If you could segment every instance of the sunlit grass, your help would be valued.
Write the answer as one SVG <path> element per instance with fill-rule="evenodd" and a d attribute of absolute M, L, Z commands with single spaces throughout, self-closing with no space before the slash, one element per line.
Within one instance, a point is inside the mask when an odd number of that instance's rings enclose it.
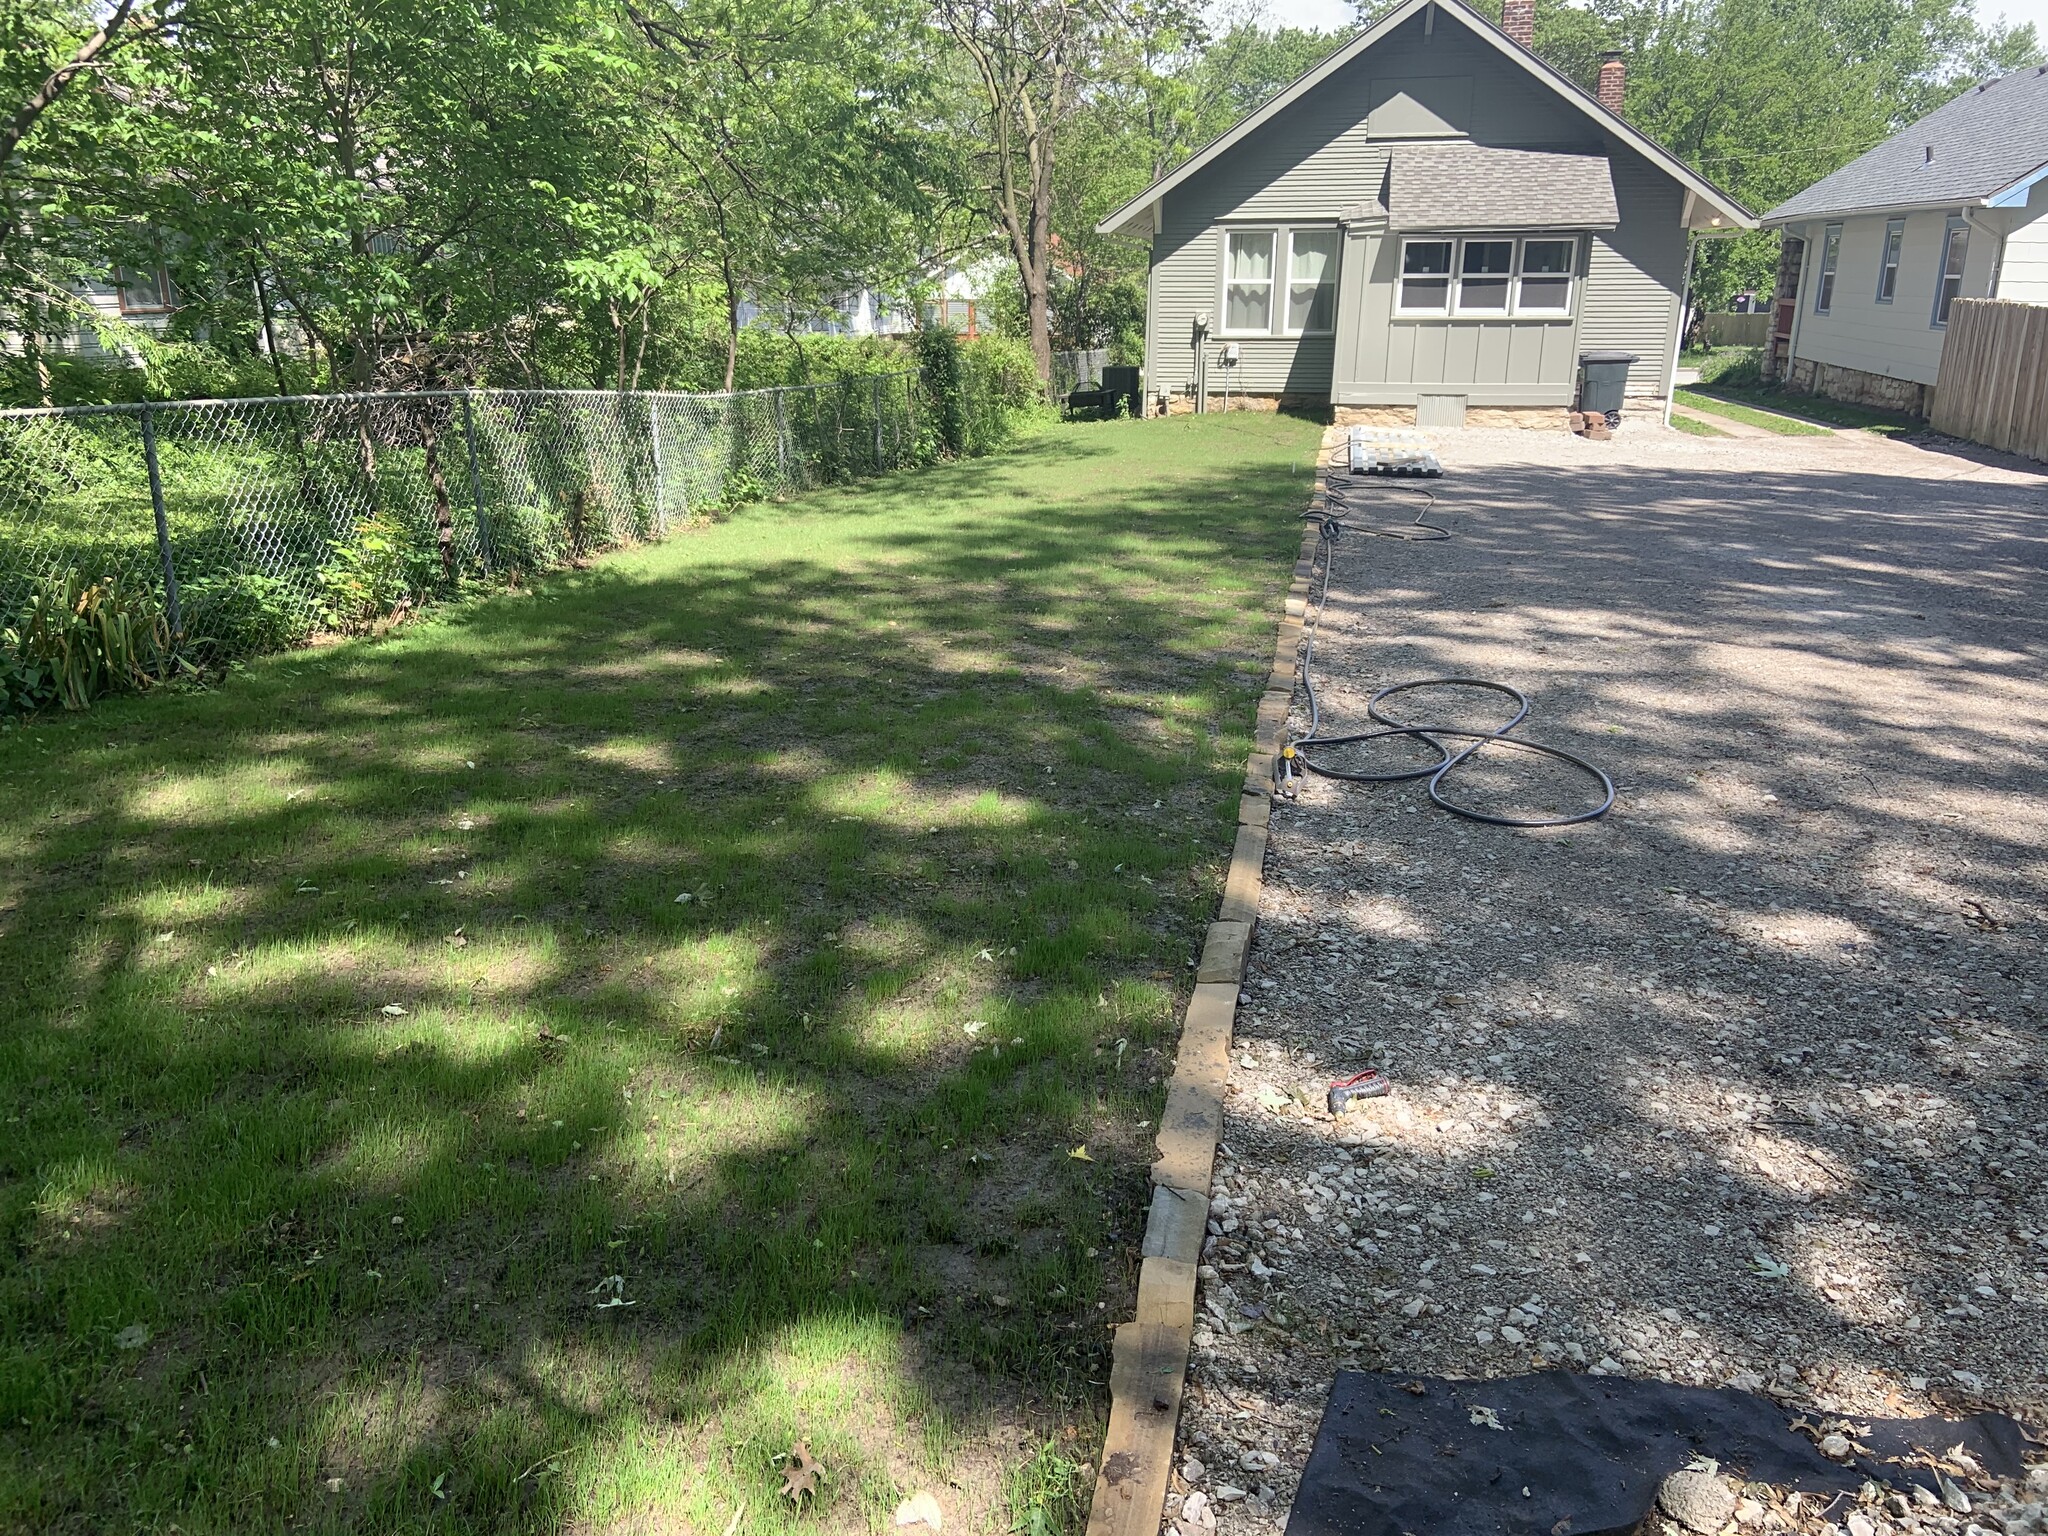
<path fill-rule="evenodd" d="M 898 1497 L 928 1488 L 955 1529 L 1071 1528 L 1103 1404 L 1108 1325 L 1128 1314 L 1152 1131 L 1190 961 L 1214 907 L 1316 434 L 1306 423 L 1250 415 L 1062 430 L 1010 456 L 769 507 L 387 638 L 258 662 L 215 693 L 126 701 L 0 735 L 0 1529 L 723 1530 L 743 1503 L 746 1531 L 885 1529 Z M 779 1499 L 778 1459 L 802 1438 L 829 1470 L 813 1510 Z"/>

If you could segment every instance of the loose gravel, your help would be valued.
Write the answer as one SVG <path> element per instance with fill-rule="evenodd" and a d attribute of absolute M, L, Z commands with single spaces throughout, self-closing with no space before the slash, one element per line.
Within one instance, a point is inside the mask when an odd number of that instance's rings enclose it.
<path fill-rule="evenodd" d="M 1170 1519 L 1188 1536 L 1281 1526 L 1335 1370 L 1350 1367 L 1485 1378 L 1551 1368 L 1764 1390 L 1815 1418 L 1997 1409 L 2048 1420 L 2048 976 L 2041 943 L 2048 924 L 2048 480 L 2022 465 L 1863 436 L 1725 443 L 1630 426 L 1608 444 L 1509 431 L 1438 434 L 1441 543 L 1342 542 L 1315 655 L 1327 721 L 1360 730 L 1374 689 L 1413 676 L 1478 675 L 1515 683 L 1535 701 L 1523 733 L 1602 762 L 1621 790 L 1608 819 L 1557 833 L 1510 833 L 1449 817 L 1415 784 L 1364 788 L 1311 777 L 1276 807 L 1258 931 L 1244 987 Z M 1870 1500 L 1851 1518 L 1744 1490 L 1741 1520 L 1761 1528 L 1964 1531 L 1975 1519 Z M 1458 796 L 1540 811 L 1575 804 L 1584 784 L 1498 752 L 1462 775 Z M 1333 1118 L 1326 1085 L 1368 1065 L 1389 1073 L 1396 1092 Z M 2039 1490 L 2005 1496 L 2009 1529 L 2041 1528 Z M 1490 719 L 1496 704 L 1468 695 L 1435 705 Z M 1387 492 L 1387 521 L 1412 517 L 1413 498 Z"/>

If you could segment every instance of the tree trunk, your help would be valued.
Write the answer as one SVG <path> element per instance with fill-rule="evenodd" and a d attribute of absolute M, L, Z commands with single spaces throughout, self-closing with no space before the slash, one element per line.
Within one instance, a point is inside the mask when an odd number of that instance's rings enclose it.
<path fill-rule="evenodd" d="M 737 353 L 739 332 L 739 297 L 728 248 L 721 253 L 722 271 L 726 304 L 727 328 L 727 352 L 723 386 L 726 393 L 731 393 L 735 387 Z"/>

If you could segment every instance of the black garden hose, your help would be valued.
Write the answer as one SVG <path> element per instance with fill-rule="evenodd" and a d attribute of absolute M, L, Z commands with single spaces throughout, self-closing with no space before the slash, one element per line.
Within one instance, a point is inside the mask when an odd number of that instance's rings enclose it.
<path fill-rule="evenodd" d="M 1412 524 L 1356 525 L 1343 521 L 1363 476 L 1327 476 L 1323 509 L 1303 516 L 1318 524 L 1319 583 L 1315 603 L 1307 623 L 1300 675 L 1309 707 L 1309 731 L 1282 749 L 1282 781 L 1291 780 L 1295 767 L 1329 778 L 1359 783 L 1390 783 L 1426 779 L 1428 796 L 1439 807 L 1462 818 L 1483 824 L 1521 829 L 1559 827 L 1598 819 L 1612 807 L 1617 793 L 1611 780 L 1598 766 L 1562 749 L 1510 735 L 1531 713 L 1530 701 L 1515 687 L 1489 679 L 1456 677 L 1418 679 L 1393 684 L 1374 693 L 1366 709 L 1378 730 L 1323 736 L 1319 700 L 1313 680 L 1314 645 L 1318 623 L 1326 604 L 1336 545 L 1347 530 L 1403 540 L 1433 542 L 1451 538 L 1451 530 L 1422 521 L 1437 501 L 1433 492 Z M 1483 750 L 1498 746 L 1552 759 L 1580 771 L 1598 784 L 1602 798 L 1594 809 L 1558 818 L 1522 818 L 1496 815 L 1455 803 L 1442 792 L 1446 776 Z M 1392 696 L 1438 687 L 1473 688 L 1499 694 L 1514 702 L 1511 718 L 1487 731 L 1449 722 L 1397 718 L 1381 707 Z M 1439 759 L 1416 768 L 1379 772 L 1345 770 L 1317 762 L 1307 749 L 1338 747 L 1397 737 L 1424 742 L 1436 750 Z M 1442 738 L 1469 743 L 1455 751 Z"/>

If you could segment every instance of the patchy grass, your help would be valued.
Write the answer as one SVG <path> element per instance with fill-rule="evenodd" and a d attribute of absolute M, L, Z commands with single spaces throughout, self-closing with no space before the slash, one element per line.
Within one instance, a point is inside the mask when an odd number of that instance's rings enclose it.
<path fill-rule="evenodd" d="M 1795 436 L 1829 435 L 1829 428 L 1721 398 L 1718 394 L 1710 395 L 1697 388 L 1679 388 L 1674 395 L 1676 403 L 1682 407 L 1759 427 L 1780 435 Z"/>
<path fill-rule="evenodd" d="M 123 701 L 0 734 L 0 1529 L 723 1531 L 869 1531 L 911 1490 L 936 1492 L 952 1530 L 1072 1528 L 1103 1403 L 1108 1326 L 1129 1311 L 1152 1130 L 1192 954 L 1214 906 L 1317 434 L 1301 421 L 1250 414 L 1067 428 L 1009 455 L 773 506 L 380 640 L 265 659 L 210 695 Z M 778 1495 L 780 1457 L 802 1439 L 827 1469 L 816 1504 L 800 1516 Z"/>
<path fill-rule="evenodd" d="M 1744 387 L 1722 384 L 1701 384 L 1696 392 L 1723 401 L 1750 406 L 1800 421 L 1835 427 L 1868 430 L 1885 436 L 1900 436 L 1926 430 L 1926 422 L 1909 415 L 1836 401 L 1820 396 L 1769 387 Z"/>
<path fill-rule="evenodd" d="M 1671 416 L 1671 425 L 1677 431 L 1690 435 L 1715 438 L 1728 438 L 1730 434 L 1682 411 L 1674 411 Z"/>

